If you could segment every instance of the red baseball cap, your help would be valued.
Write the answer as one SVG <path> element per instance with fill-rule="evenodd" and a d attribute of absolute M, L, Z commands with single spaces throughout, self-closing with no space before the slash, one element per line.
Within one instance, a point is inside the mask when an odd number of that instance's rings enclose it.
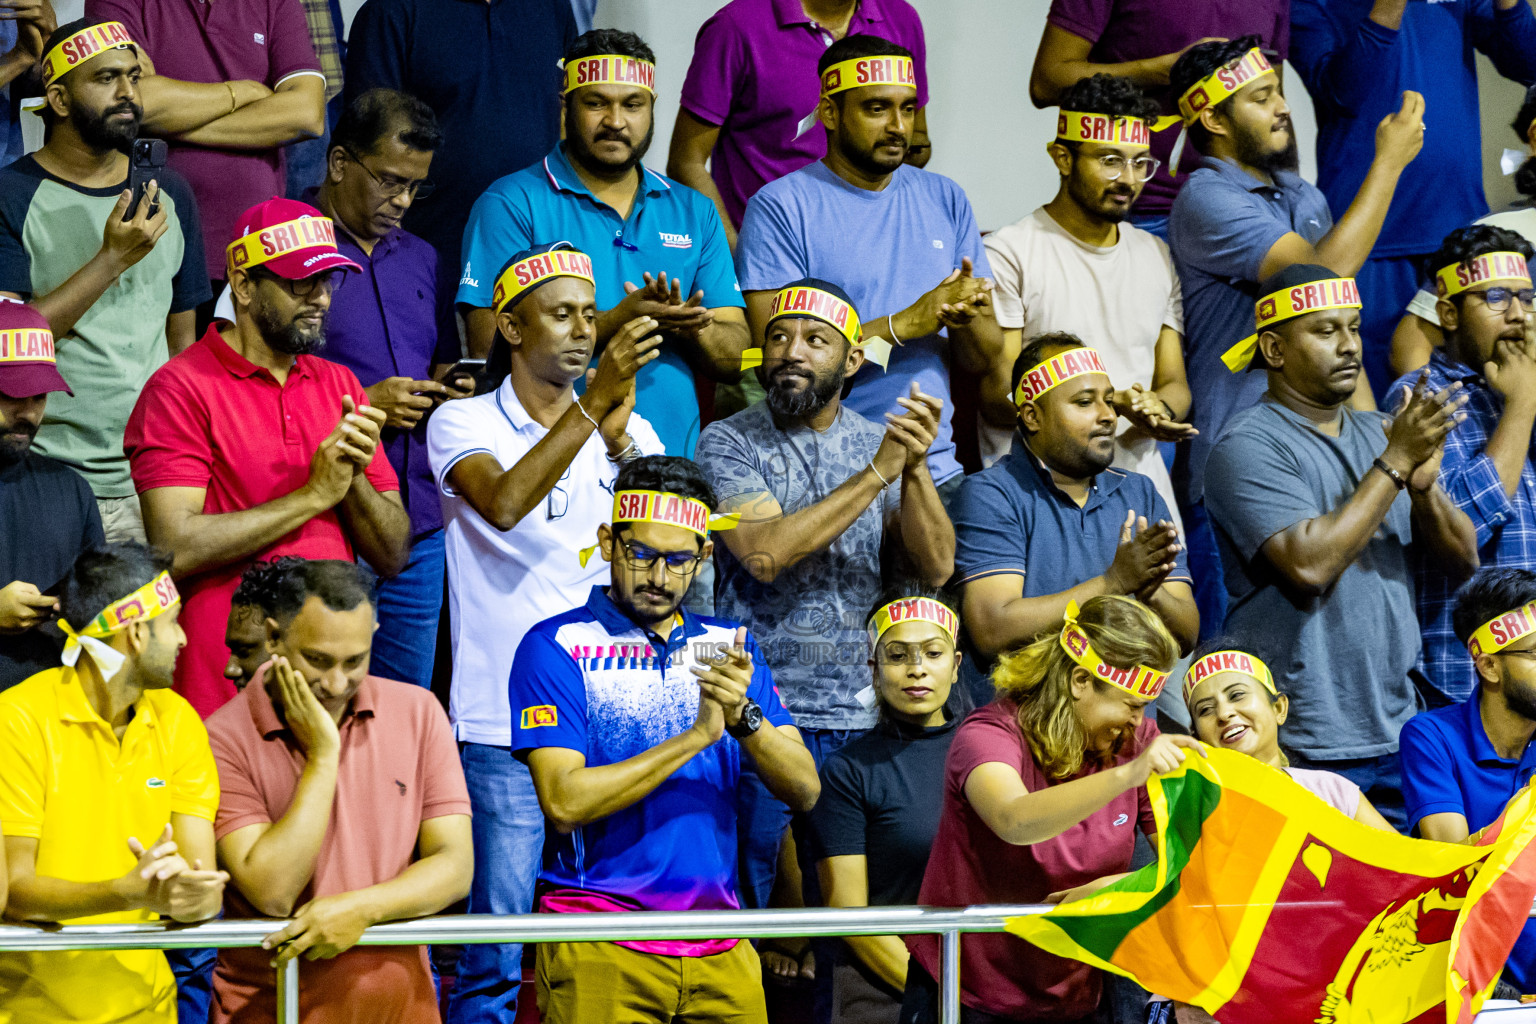
<path fill-rule="evenodd" d="M 47 320 L 31 306 L 14 300 L 0 298 L 0 394 L 16 399 L 33 397 L 57 391 L 74 395 L 57 369 L 53 335 Z"/>
<path fill-rule="evenodd" d="M 248 209 L 237 221 L 233 240 L 227 248 L 228 268 L 248 269 L 259 265 L 285 279 L 298 280 L 340 268 L 360 272 L 362 268 L 336 250 L 334 223 L 318 210 L 302 202 L 275 197 Z"/>

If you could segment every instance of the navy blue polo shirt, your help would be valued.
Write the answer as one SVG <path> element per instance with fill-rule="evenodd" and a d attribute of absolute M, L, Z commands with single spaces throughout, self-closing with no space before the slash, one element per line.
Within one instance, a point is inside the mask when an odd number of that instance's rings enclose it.
<path fill-rule="evenodd" d="M 610 310 L 625 298 L 625 282 L 643 286 L 643 274 L 664 272 L 681 281 L 685 297 L 703 289 L 705 308 L 744 307 L 729 246 L 715 206 L 701 194 L 642 166 L 643 179 L 627 219 L 592 195 L 571 166 L 561 144 L 538 163 L 497 181 L 475 202 L 463 240 L 464 271 L 456 301 L 468 307 L 490 308 L 497 274 L 511 256 L 532 246 L 565 239 L 592 258 L 598 309 Z M 677 340 L 665 342 L 659 357 L 642 369 L 637 378 L 637 409 L 653 426 L 669 454 L 692 458 L 700 429 L 700 412 L 691 369 Z"/>
<path fill-rule="evenodd" d="M 1481 686 L 1477 687 L 1466 702 L 1417 714 L 1404 725 L 1399 739 L 1403 790 L 1410 829 L 1416 829 L 1422 818 L 1439 813 L 1462 814 L 1473 833 L 1494 822 L 1509 800 L 1536 775 L 1536 743 L 1528 744 L 1518 761 L 1502 758 L 1493 747 L 1482 722 L 1480 712 Z M 1536 924 L 1527 923 L 1509 958 L 1504 972 L 1522 992 L 1529 992 L 1536 983 Z"/>

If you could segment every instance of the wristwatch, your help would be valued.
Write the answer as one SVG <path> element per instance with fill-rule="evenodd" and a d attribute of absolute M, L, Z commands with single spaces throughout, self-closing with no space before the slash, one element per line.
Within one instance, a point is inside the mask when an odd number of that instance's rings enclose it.
<path fill-rule="evenodd" d="M 764 715 L 760 706 L 754 701 L 748 698 L 744 704 L 739 722 L 735 726 L 727 725 L 726 730 L 729 735 L 738 740 L 744 740 L 757 732 L 764 722 Z"/>

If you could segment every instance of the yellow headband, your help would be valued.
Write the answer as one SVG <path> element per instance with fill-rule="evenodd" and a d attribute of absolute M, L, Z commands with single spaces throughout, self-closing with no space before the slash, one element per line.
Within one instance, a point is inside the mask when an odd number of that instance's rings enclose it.
<path fill-rule="evenodd" d="M 673 493 L 648 490 L 628 490 L 616 492 L 611 524 L 649 522 L 685 528 L 706 539 L 711 531 L 729 530 L 739 525 L 741 517 L 740 513 L 712 514 L 707 505 L 695 499 Z M 585 567 L 597 545 L 579 551 L 579 563 Z"/>
<path fill-rule="evenodd" d="M 1344 308 L 1361 308 L 1362 304 L 1355 280 L 1351 276 L 1318 281 L 1286 288 L 1262 297 L 1256 304 L 1256 331 L 1222 354 L 1222 360 L 1231 372 L 1239 372 L 1248 366 L 1257 350 L 1258 335 L 1272 325 L 1303 315 L 1324 310 Z"/>
<path fill-rule="evenodd" d="M 1158 118 L 1150 125 L 1142 118 L 1118 117 L 1096 113 L 1083 113 L 1063 110 L 1058 114 L 1057 139 L 1064 142 L 1089 142 L 1128 146 L 1141 149 L 1150 149 L 1152 134 L 1179 122 L 1176 116 Z"/>
<path fill-rule="evenodd" d="M 1482 255 L 1468 261 L 1455 264 L 1438 270 L 1436 276 L 1437 289 L 1440 297 L 1450 297 L 1467 291 L 1476 285 L 1495 280 L 1523 280 L 1530 286 L 1530 278 L 1527 260 L 1518 252 L 1496 252 Z"/>
<path fill-rule="evenodd" d="M 925 621 L 936 625 L 946 633 L 953 643 L 958 637 L 958 621 L 954 612 L 942 603 L 928 598 L 910 597 L 890 602 L 875 612 L 867 626 L 872 644 L 878 641 L 883 634 L 895 625 L 910 621 Z"/>
<path fill-rule="evenodd" d="M 1014 403 L 1021 406 L 1025 401 L 1034 401 L 1047 391 L 1070 379 L 1087 374 L 1108 372 L 1096 350 L 1088 347 L 1081 347 L 1062 352 L 1026 372 L 1022 377 L 1014 395 Z"/>
<path fill-rule="evenodd" d="M 1240 58 L 1217 69 L 1191 86 L 1179 99 L 1178 106 L 1186 125 L 1194 124 L 1203 110 L 1221 103 L 1250 83 L 1266 75 L 1274 75 L 1274 70 L 1260 49 L 1254 47 Z"/>
<path fill-rule="evenodd" d="M 234 240 L 227 248 L 230 265 L 235 268 L 255 267 L 295 251 L 323 246 L 336 249 L 334 224 L 329 218 L 306 216 L 262 229 Z"/>
<path fill-rule="evenodd" d="M 1127 669 L 1122 669 L 1106 663 L 1093 648 L 1087 634 L 1076 624 L 1080 608 L 1075 601 L 1069 601 L 1060 638 L 1061 646 L 1073 661 L 1100 680 L 1135 696 L 1149 700 L 1154 699 L 1160 694 L 1169 677 L 1169 672 L 1138 665 Z"/>
<path fill-rule="evenodd" d="M 1468 642 L 1468 650 L 1474 658 L 1480 654 L 1494 654 L 1536 631 L 1536 601 L 1499 616 L 1477 629 Z"/>
<path fill-rule="evenodd" d="M 595 285 L 590 257 L 576 250 L 564 249 L 535 254 L 510 265 L 497 279 L 493 295 L 493 310 L 498 313 L 539 285 L 557 277 L 573 277 Z"/>
<path fill-rule="evenodd" d="M 655 96 L 655 64 L 627 55 L 607 54 L 584 57 L 565 63 L 564 67 L 565 79 L 564 94 L 568 94 L 581 87 L 592 85 L 631 85 L 641 87 Z"/>
<path fill-rule="evenodd" d="M 0 362 L 42 362 L 57 363 L 53 335 L 48 329 L 40 327 L 0 330 Z"/>
<path fill-rule="evenodd" d="M 181 596 L 169 574 L 162 571 L 152 580 L 106 608 L 83 629 L 77 632 L 62 618 L 56 623 L 66 637 L 62 659 L 65 665 L 74 666 L 83 652 L 89 652 L 104 676 L 110 678 L 116 675 L 124 660 L 124 656 L 100 641 L 134 623 L 151 620 L 179 605 Z"/>
<path fill-rule="evenodd" d="M 849 89 L 877 85 L 893 85 L 917 91 L 912 57 L 891 55 L 849 59 L 832 65 L 821 75 L 821 95 L 825 97 Z"/>
<path fill-rule="evenodd" d="M 824 321 L 835 328 L 848 339 L 851 345 L 863 349 L 866 361 L 875 363 L 883 370 L 887 368 L 892 347 L 890 343 L 879 337 L 861 337 L 862 326 L 856 310 L 848 303 L 835 295 L 817 288 L 800 285 L 792 285 L 782 289 L 775 295 L 770 310 L 769 325 L 778 319 L 789 317 L 806 317 Z M 762 348 L 748 348 L 741 355 L 741 370 L 747 371 L 763 364 L 764 353 Z"/>
<path fill-rule="evenodd" d="M 1262 685 L 1270 694 L 1278 696 L 1278 691 L 1273 681 L 1271 671 L 1262 660 L 1244 652 L 1228 650 L 1214 652 L 1202 658 L 1191 666 L 1184 677 L 1183 694 L 1187 704 L 1198 685 L 1217 674 L 1228 672 L 1235 672 L 1249 677 Z"/>
<path fill-rule="evenodd" d="M 137 47 L 123 23 L 116 21 L 110 21 L 84 28 L 68 37 L 52 48 L 45 56 L 42 63 L 42 80 L 45 87 L 60 76 L 114 48 Z"/>

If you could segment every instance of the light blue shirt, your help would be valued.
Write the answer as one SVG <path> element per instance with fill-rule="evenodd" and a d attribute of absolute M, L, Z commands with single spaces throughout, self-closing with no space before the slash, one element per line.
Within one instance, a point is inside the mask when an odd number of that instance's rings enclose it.
<path fill-rule="evenodd" d="M 474 204 L 463 240 L 464 269 L 455 300 L 461 305 L 490 308 L 497 274 L 510 257 L 533 246 L 565 240 L 592 258 L 598 309 L 609 310 L 625 298 L 624 282 L 642 285 L 644 273 L 664 273 L 681 281 L 684 297 L 703 289 L 705 308 L 744 306 L 724 232 L 715 206 L 699 193 L 646 168 L 627 220 L 591 194 L 568 162 L 561 143 L 541 161 L 496 181 Z M 636 409 L 652 424 L 669 454 L 691 458 L 700 432 L 700 414 L 693 374 L 681 349 L 684 343 L 671 338 L 664 343 L 660 356 L 638 374 Z"/>
<path fill-rule="evenodd" d="M 748 203 L 737 246 L 737 269 L 744 291 L 776 290 L 803 277 L 821 278 L 845 289 L 865 323 L 902 310 L 935 287 L 968 256 L 978 277 L 992 274 L 965 192 L 949 178 L 905 165 L 899 166 L 884 190 L 870 191 L 848 184 L 818 161 L 764 186 Z M 947 331 L 927 336 L 901 339 L 885 371 L 869 363 L 857 373 L 844 405 L 880 426 L 886 412 L 902 412 L 896 399 L 907 396 L 912 381 L 944 403 L 940 433 L 929 453 L 929 469 L 937 484 L 961 474 L 952 434 L 953 406 L 949 381 Z"/>

